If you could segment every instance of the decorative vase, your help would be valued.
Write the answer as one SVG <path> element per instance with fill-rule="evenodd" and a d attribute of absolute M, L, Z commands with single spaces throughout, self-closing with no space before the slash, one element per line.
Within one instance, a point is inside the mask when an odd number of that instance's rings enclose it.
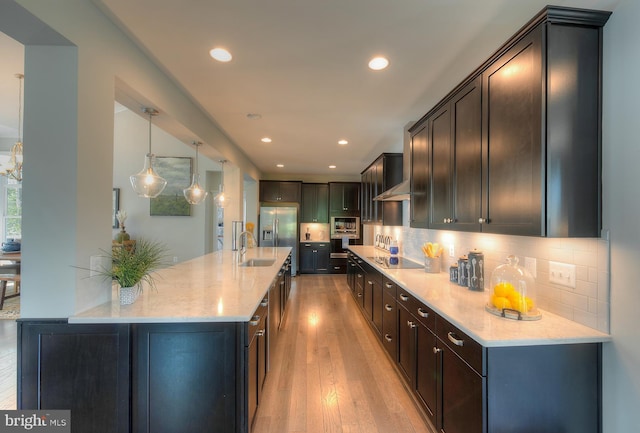
<path fill-rule="evenodd" d="M 123 224 L 121 227 L 120 233 L 119 231 L 115 238 L 116 242 L 123 244 L 125 240 L 126 241 L 130 240 L 130 236 L 125 230 L 125 228 Z"/>
<path fill-rule="evenodd" d="M 119 299 L 121 305 L 129 305 L 135 302 L 139 294 L 139 288 L 136 286 L 132 287 L 120 287 L 119 292 Z"/>

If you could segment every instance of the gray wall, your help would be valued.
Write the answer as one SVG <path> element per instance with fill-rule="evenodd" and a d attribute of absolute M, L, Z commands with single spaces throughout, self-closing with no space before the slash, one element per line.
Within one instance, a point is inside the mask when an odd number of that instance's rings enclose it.
<path fill-rule="evenodd" d="M 610 330 L 614 342 L 605 345 L 603 385 L 604 389 L 604 432 L 609 433 L 640 432 L 640 335 L 638 312 L 640 305 L 639 267 L 640 259 L 640 205 L 637 176 L 640 153 L 637 104 L 640 99 L 640 58 L 638 44 L 640 40 L 640 0 L 627 0 L 616 9 L 605 27 L 604 38 L 604 87 L 603 134 L 604 164 L 603 169 L 604 225 L 610 231 L 611 257 L 611 269 Z"/>

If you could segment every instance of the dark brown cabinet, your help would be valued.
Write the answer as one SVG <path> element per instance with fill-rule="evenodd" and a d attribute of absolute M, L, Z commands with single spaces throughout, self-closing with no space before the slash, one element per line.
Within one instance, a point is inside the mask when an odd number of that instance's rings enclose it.
<path fill-rule="evenodd" d="M 383 293 L 382 286 L 382 274 L 367 264 L 365 268 L 366 276 L 365 276 L 364 299 L 364 308 L 366 312 L 367 318 L 373 325 L 375 330 L 379 336 L 381 336 L 382 330 Z"/>
<path fill-rule="evenodd" d="M 383 276 L 383 288 L 382 311 L 382 342 L 384 347 L 391 358 L 395 362 L 397 361 L 398 343 L 397 344 L 398 320 L 398 309 L 396 301 L 396 295 L 397 285 L 387 278 Z"/>
<path fill-rule="evenodd" d="M 455 94 L 450 101 L 432 115 L 428 120 L 431 182 L 429 217 L 429 229 L 450 229 L 470 231 L 480 231 L 478 217 L 481 213 L 482 181 L 482 151 L 481 80 L 479 77 Z"/>
<path fill-rule="evenodd" d="M 548 6 L 527 24 L 409 130 L 412 136 L 412 158 L 411 183 L 412 187 L 411 226 L 517 235 L 557 237 L 599 237 L 601 225 L 601 126 L 602 28 L 611 13 Z"/>
<path fill-rule="evenodd" d="M 260 180 L 260 191 L 259 198 L 261 202 L 287 202 L 300 203 L 301 199 L 301 188 L 302 182 L 298 181 L 282 181 Z"/>
<path fill-rule="evenodd" d="M 330 216 L 360 216 L 360 183 L 354 182 L 329 182 L 329 208 Z"/>
<path fill-rule="evenodd" d="M 312 242 L 300 243 L 300 273 L 328 273 L 330 264 L 330 244 L 323 242 L 318 243 Z"/>
<path fill-rule="evenodd" d="M 303 183 L 301 187 L 302 196 L 301 203 L 301 222 L 306 223 L 328 223 L 329 221 L 328 203 L 329 199 L 329 184 L 309 183 Z"/>
<path fill-rule="evenodd" d="M 394 201 L 378 201 L 374 200 L 375 197 L 390 188 L 396 185 L 402 181 L 402 167 L 403 161 L 401 153 L 384 153 L 379 157 L 361 173 L 362 203 L 361 211 L 362 213 L 361 219 L 363 223 L 367 223 L 387 225 L 402 225 L 402 202 Z"/>
<path fill-rule="evenodd" d="M 248 325 L 248 340 L 249 342 L 247 352 L 247 385 L 248 423 L 250 428 L 253 423 L 257 409 L 262 400 L 262 392 L 267 372 L 268 364 L 268 335 L 267 331 L 268 315 L 268 297 L 265 297 Z"/>
<path fill-rule="evenodd" d="M 23 410 L 71 409 L 73 419 L 72 424 L 74 432 L 112 432 L 125 433 L 130 431 L 130 417 L 131 411 L 129 394 L 131 385 L 130 371 L 130 329 L 128 324 L 110 324 L 78 325 L 68 324 L 66 320 L 18 320 L 18 393 L 17 408 Z"/>
<path fill-rule="evenodd" d="M 410 226 L 414 228 L 428 228 L 429 195 L 430 179 L 429 159 L 428 136 L 428 120 L 416 126 L 412 130 L 410 149 L 411 155 L 410 188 L 411 192 L 410 221 Z"/>

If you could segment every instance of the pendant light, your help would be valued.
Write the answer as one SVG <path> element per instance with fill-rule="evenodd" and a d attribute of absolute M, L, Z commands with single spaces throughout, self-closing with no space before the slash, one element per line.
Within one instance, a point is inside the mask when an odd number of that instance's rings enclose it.
<path fill-rule="evenodd" d="M 14 76 L 20 80 L 19 88 L 18 121 L 18 141 L 12 146 L 10 159 L 6 169 L 2 174 L 18 181 L 22 181 L 23 152 L 22 133 L 22 96 L 23 98 L 22 86 L 24 75 L 20 73 L 18 73 Z"/>
<path fill-rule="evenodd" d="M 216 206 L 220 208 L 224 208 L 226 204 L 227 200 L 227 197 L 225 196 L 224 189 L 224 164 L 228 161 L 226 160 L 220 160 L 221 168 L 221 182 L 219 186 L 219 191 L 217 195 L 216 195 L 214 199 Z"/>
<path fill-rule="evenodd" d="M 201 187 L 199 183 L 198 160 L 198 149 L 202 142 L 193 141 L 192 143 L 195 147 L 196 151 L 196 156 L 194 166 L 194 172 L 193 172 L 191 185 L 187 188 L 183 190 L 184 197 L 189 203 L 195 205 L 199 204 L 207 197 L 208 193 Z"/>
<path fill-rule="evenodd" d="M 153 168 L 153 163 L 155 156 L 151 151 L 151 137 L 152 117 L 158 114 L 158 111 L 152 108 L 143 107 L 143 112 L 149 115 L 149 150 L 145 157 L 145 161 L 143 169 L 138 174 L 130 176 L 130 181 L 134 190 L 140 197 L 151 198 L 157 197 L 164 189 L 167 183 L 167 181 L 156 173 Z"/>

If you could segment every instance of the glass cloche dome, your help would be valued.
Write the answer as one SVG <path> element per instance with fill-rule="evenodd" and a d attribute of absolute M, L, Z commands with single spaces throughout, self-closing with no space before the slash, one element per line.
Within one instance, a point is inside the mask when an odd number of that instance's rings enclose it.
<path fill-rule="evenodd" d="M 541 315 L 537 307 L 536 290 L 535 281 L 529 272 L 524 268 L 518 265 L 518 260 L 516 256 L 511 255 L 506 258 L 506 263 L 496 267 L 492 273 L 488 293 L 488 299 L 485 308 L 490 313 L 507 318 L 521 320 L 539 320 Z"/>

